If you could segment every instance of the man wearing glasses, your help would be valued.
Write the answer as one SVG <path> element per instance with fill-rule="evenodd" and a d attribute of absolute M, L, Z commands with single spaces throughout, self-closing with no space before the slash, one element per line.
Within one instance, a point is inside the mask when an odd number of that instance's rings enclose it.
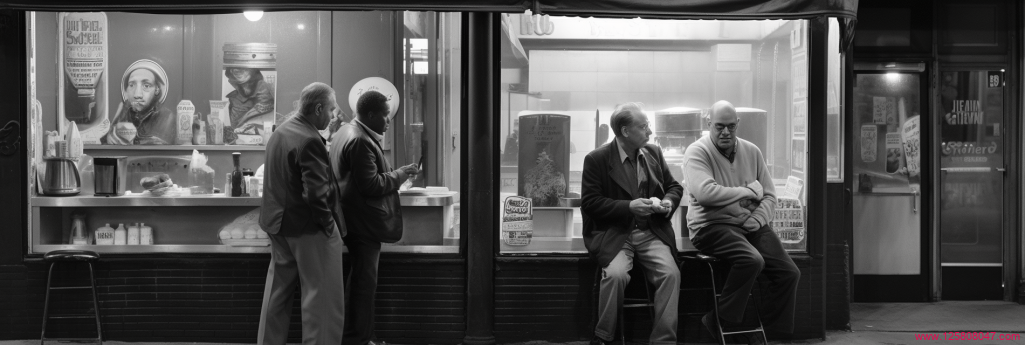
<path fill-rule="evenodd" d="M 762 298 L 761 313 L 768 335 L 787 338 L 793 331 L 796 294 L 800 271 L 786 252 L 770 225 L 773 218 L 776 200 L 773 182 L 762 154 L 757 146 L 735 135 L 740 122 L 733 105 L 725 100 L 714 103 L 706 119 L 710 133 L 688 147 L 685 154 L 684 178 L 689 206 L 687 217 L 690 238 L 694 246 L 703 253 L 715 256 L 729 263 L 731 267 L 720 298 L 719 323 L 728 330 L 737 326 L 742 321 L 750 293 L 759 274 L 764 274 L 769 282 L 769 288 L 761 290 Z M 702 318 L 702 323 L 717 338 L 714 315 L 710 312 Z M 749 337 L 751 343 L 761 343 L 761 337 Z"/>

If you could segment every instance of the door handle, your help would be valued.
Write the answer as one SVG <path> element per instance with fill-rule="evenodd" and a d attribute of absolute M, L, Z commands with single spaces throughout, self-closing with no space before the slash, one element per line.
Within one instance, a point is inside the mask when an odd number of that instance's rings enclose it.
<path fill-rule="evenodd" d="M 912 207 L 913 213 L 917 214 L 918 211 L 917 208 L 920 193 L 918 190 L 914 190 L 911 197 L 912 203 Z"/>

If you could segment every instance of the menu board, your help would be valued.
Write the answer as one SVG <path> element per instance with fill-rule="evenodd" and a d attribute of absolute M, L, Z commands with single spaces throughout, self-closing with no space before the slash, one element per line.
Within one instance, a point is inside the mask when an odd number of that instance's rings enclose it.
<path fill-rule="evenodd" d="M 565 197 L 568 191 L 569 164 L 570 116 L 558 114 L 531 114 L 519 116 L 519 137 L 518 178 L 519 184 L 517 194 L 531 199 L 534 206 L 552 207 L 559 205 L 559 199 Z"/>

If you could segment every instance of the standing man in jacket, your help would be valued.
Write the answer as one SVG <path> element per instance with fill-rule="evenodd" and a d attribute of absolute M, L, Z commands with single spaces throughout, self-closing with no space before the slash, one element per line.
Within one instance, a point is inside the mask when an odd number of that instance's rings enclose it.
<path fill-rule="evenodd" d="M 409 176 L 419 173 L 415 163 L 393 170 L 385 159 L 380 143 L 389 126 L 391 110 L 384 95 L 375 91 L 366 91 L 357 100 L 356 119 L 342 125 L 332 137 L 330 156 L 332 171 L 339 184 L 339 198 L 343 212 L 353 215 L 345 219 L 349 233 L 344 239 L 349 252 L 352 267 L 347 281 L 348 305 L 344 335 L 344 343 L 359 345 L 374 344 L 374 313 L 380 251 L 383 234 L 386 230 L 397 230 L 401 233 L 401 213 L 397 195 L 399 187 Z"/>
<path fill-rule="evenodd" d="M 265 177 L 260 224 L 271 240 L 271 261 L 268 271 L 258 333 L 258 344 L 285 344 L 292 310 L 293 293 L 297 285 L 301 287 L 302 305 L 303 344 L 340 344 L 342 340 L 341 326 L 344 322 L 344 285 L 342 265 L 343 237 L 346 233 L 344 220 L 335 200 L 333 177 L 329 171 L 327 146 L 317 131 L 326 128 L 337 105 L 334 89 L 324 83 L 313 83 L 303 89 L 300 96 L 300 112 L 280 125 L 270 138 L 266 148 Z"/>
<path fill-rule="evenodd" d="M 723 288 L 720 302 L 718 322 L 725 327 L 734 326 L 742 321 L 750 293 L 759 274 L 764 274 L 770 283 L 768 289 L 761 291 L 762 299 L 761 311 L 767 334 L 786 337 L 793 332 L 796 295 L 800 272 L 771 227 L 776 201 L 773 182 L 762 154 L 756 145 L 735 136 L 740 121 L 733 105 L 726 101 L 715 102 L 706 120 L 711 134 L 701 138 L 687 148 L 685 155 L 684 177 L 687 187 L 689 207 L 687 216 L 690 238 L 694 246 L 702 252 L 727 261 L 732 267 Z M 702 318 L 702 322 L 713 335 L 717 336 L 714 317 L 710 312 Z M 762 342 L 760 337 L 748 337 L 755 344 Z"/>
<path fill-rule="evenodd" d="M 683 189 L 670 173 L 660 148 L 647 143 L 651 134 L 647 117 L 638 103 L 627 103 L 616 107 L 609 121 L 616 138 L 585 156 L 582 178 L 581 210 L 583 218 L 583 233 L 586 249 L 602 269 L 598 306 L 598 318 L 591 345 L 604 345 L 611 341 L 615 333 L 619 308 L 623 302 L 624 291 L 630 279 L 629 273 L 635 261 L 644 267 L 645 278 L 655 287 L 653 329 L 649 339 L 651 344 L 676 344 L 677 337 L 680 272 L 675 260 L 677 253 L 675 234 L 669 220 L 679 204 Z"/>

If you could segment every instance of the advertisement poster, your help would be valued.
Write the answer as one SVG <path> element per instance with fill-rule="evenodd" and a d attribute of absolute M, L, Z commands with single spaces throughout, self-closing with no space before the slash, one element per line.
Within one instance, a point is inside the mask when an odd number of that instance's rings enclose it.
<path fill-rule="evenodd" d="M 895 120 L 895 106 L 893 98 L 875 96 L 873 98 L 872 115 L 873 123 L 878 124 L 886 124 Z"/>
<path fill-rule="evenodd" d="M 805 237 L 804 215 L 803 206 L 800 199 L 789 197 L 779 197 L 775 210 L 775 215 L 772 222 L 772 228 L 783 244 L 785 249 L 792 250 L 805 250 Z"/>
<path fill-rule="evenodd" d="M 903 144 L 904 157 L 908 175 L 910 180 L 914 181 L 918 180 L 921 170 L 920 163 L 921 165 L 920 136 L 921 129 L 920 122 L 920 116 L 915 115 L 905 121 L 902 128 L 901 137 Z"/>
<path fill-rule="evenodd" d="M 806 100 L 802 100 L 794 102 L 792 126 L 793 135 L 798 136 L 802 136 L 806 134 L 807 130 L 807 116 L 808 108 Z"/>
<path fill-rule="evenodd" d="M 222 100 L 229 101 L 228 118 L 220 118 L 223 126 L 225 144 L 249 145 L 262 145 L 264 136 L 276 122 L 276 90 L 277 74 L 276 67 L 277 45 L 272 43 L 225 43 L 223 47 L 223 72 L 221 92 Z"/>
<path fill-rule="evenodd" d="M 792 164 L 792 171 L 798 174 L 802 176 L 805 170 L 807 153 L 806 146 L 806 138 L 792 138 L 792 156 L 791 160 Z"/>
<path fill-rule="evenodd" d="M 529 245 L 532 237 L 533 228 L 532 217 L 532 204 L 531 199 L 517 196 L 511 196 L 506 198 L 503 207 L 503 215 L 501 231 L 501 237 L 504 243 L 511 246 L 522 246 Z"/>
<path fill-rule="evenodd" d="M 519 116 L 519 164 L 517 177 L 520 182 L 517 194 L 531 199 L 534 206 L 547 207 L 559 206 L 559 199 L 565 197 L 568 190 L 569 164 L 569 152 L 570 116 L 558 114 L 532 114 Z"/>
<path fill-rule="evenodd" d="M 59 38 L 58 61 L 62 75 L 58 77 L 58 116 L 63 119 L 60 125 L 62 135 L 69 122 L 75 122 L 81 134 L 83 144 L 100 144 L 100 138 L 110 130 L 110 122 L 107 116 L 108 112 L 107 95 L 109 59 L 108 50 L 108 23 L 106 14 L 101 12 L 89 13 L 58 13 L 58 32 Z"/>
<path fill-rule="evenodd" d="M 867 124 L 862 126 L 861 131 L 861 160 L 866 163 L 875 162 L 877 157 L 877 141 L 878 127 L 873 124 Z"/>
<path fill-rule="evenodd" d="M 802 53 L 801 55 L 795 55 L 792 59 L 792 64 L 793 100 L 795 101 L 807 98 L 808 93 L 807 62 L 806 56 Z"/>
<path fill-rule="evenodd" d="M 120 81 L 121 100 L 110 120 L 112 129 L 103 135 L 100 143 L 108 145 L 172 145 L 178 143 L 178 128 L 175 113 L 165 104 L 169 91 L 172 86 L 167 74 L 160 64 L 151 59 L 141 59 L 134 62 L 126 68 Z M 191 117 L 189 125 L 191 131 Z"/>
<path fill-rule="evenodd" d="M 886 160 L 885 171 L 888 173 L 897 173 L 904 164 L 903 153 L 904 152 L 901 133 L 886 133 L 885 137 L 886 151 Z"/>

